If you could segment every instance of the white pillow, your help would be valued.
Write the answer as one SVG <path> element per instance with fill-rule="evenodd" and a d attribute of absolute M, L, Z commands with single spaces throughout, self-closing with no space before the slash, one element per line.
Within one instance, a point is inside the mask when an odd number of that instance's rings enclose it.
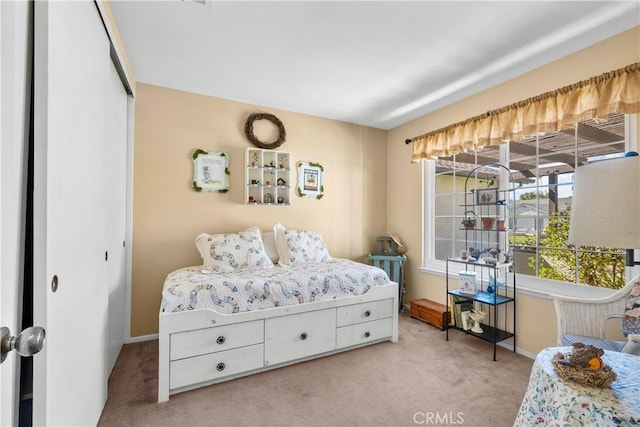
<path fill-rule="evenodd" d="M 203 260 L 203 267 L 208 270 L 218 273 L 224 273 L 242 269 L 253 268 L 268 268 L 273 267 L 273 263 L 267 255 L 261 237 L 259 227 L 253 227 L 245 231 L 236 233 L 220 234 L 215 235 L 201 234 L 196 238 L 196 246 Z"/>
<path fill-rule="evenodd" d="M 273 263 L 278 263 L 279 258 L 276 243 L 275 233 L 273 232 L 262 232 L 262 238 L 263 244 L 267 255 Z"/>
<path fill-rule="evenodd" d="M 321 235 L 317 232 L 300 230 L 288 230 L 280 224 L 275 224 L 274 230 L 279 258 L 278 263 L 282 266 L 289 266 L 312 262 L 325 262 L 332 259 L 324 243 Z"/>

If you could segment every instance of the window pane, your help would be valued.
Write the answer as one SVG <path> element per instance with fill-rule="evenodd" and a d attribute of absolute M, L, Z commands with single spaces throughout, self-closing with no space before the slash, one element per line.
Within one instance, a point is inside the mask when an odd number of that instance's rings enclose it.
<path fill-rule="evenodd" d="M 515 182 L 514 203 L 509 205 L 510 217 L 508 226 L 511 231 L 508 243 L 519 273 L 550 279 L 616 288 L 624 285 L 624 254 L 621 250 L 606 248 L 576 248 L 567 243 L 570 218 L 574 171 L 579 166 L 591 161 L 621 155 L 625 150 L 624 114 L 612 114 L 606 122 L 587 121 L 580 124 L 574 129 L 533 137 L 517 142 L 509 142 L 508 165 Z M 494 145 L 476 153 L 465 153 L 436 161 L 436 203 L 430 215 L 436 215 L 435 236 L 426 236 L 433 239 L 436 259 L 443 260 L 450 256 L 457 256 L 460 249 L 466 249 L 465 229 L 460 224 L 465 215 L 464 205 L 475 202 L 468 197 L 470 189 L 513 188 L 499 182 L 501 174 L 488 167 L 477 168 L 475 176 L 467 178 L 467 174 L 477 166 L 500 162 L 500 148 Z M 490 205 L 482 208 L 483 215 L 495 215 Z M 482 242 L 485 248 L 493 245 L 500 247 L 499 242 Z M 465 184 L 468 192 L 465 196 Z"/>

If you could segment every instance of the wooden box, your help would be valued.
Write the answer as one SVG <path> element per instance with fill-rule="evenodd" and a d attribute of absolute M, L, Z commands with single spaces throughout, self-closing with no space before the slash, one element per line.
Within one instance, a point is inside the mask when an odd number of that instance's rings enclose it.
<path fill-rule="evenodd" d="M 443 330 L 449 325 L 450 317 L 445 305 L 425 299 L 410 300 L 410 316 L 431 324 Z"/>

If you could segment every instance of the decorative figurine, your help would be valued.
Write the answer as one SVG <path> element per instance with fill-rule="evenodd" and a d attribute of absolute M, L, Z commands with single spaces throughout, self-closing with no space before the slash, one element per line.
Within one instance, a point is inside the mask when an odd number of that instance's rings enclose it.
<path fill-rule="evenodd" d="M 480 334 L 484 332 L 480 325 L 480 322 L 486 317 L 486 313 L 482 312 L 478 310 L 472 310 L 469 314 L 468 316 L 472 319 L 474 324 L 472 328 L 471 327 L 471 331 L 476 333 L 480 333 Z"/>

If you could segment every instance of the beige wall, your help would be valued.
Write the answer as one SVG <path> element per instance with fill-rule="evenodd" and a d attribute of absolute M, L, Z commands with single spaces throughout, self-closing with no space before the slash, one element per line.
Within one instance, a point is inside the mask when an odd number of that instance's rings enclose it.
<path fill-rule="evenodd" d="M 413 137 L 488 111 L 615 69 L 640 61 L 640 26 L 492 88 L 391 130 L 388 135 L 387 159 L 388 229 L 398 234 L 408 248 L 407 279 L 407 300 L 415 298 L 426 298 L 445 303 L 445 285 L 442 277 L 419 272 L 421 257 L 421 164 L 409 165 L 412 147 L 404 143 L 405 139 Z M 524 296 L 518 300 L 517 321 L 518 347 L 533 354 L 547 346 L 554 345 L 556 337 L 555 314 L 550 300 Z"/>
<path fill-rule="evenodd" d="M 167 274 L 178 267 L 202 264 L 193 241 L 198 234 L 240 231 L 254 225 L 270 230 L 277 221 L 290 228 L 308 229 L 322 233 L 330 252 L 334 256 L 364 261 L 366 255 L 375 247 L 375 237 L 386 229 L 386 131 L 289 112 L 276 110 L 138 83 L 136 99 L 134 170 L 133 251 L 131 337 L 156 333 L 158 329 L 158 314 L 162 284 Z M 324 168 L 325 196 L 320 200 L 298 197 L 292 188 L 291 206 L 249 206 L 244 204 L 245 149 L 252 146 L 244 134 L 244 123 L 250 113 L 265 112 L 275 114 L 284 124 L 287 133 L 286 142 L 278 149 L 290 152 L 292 161 L 310 161 L 320 163 Z M 230 190 L 227 194 L 194 192 L 191 187 L 193 175 L 192 153 L 196 149 L 227 152 L 230 157 Z M 267 122 L 256 122 L 256 136 L 260 125 Z M 297 172 L 290 175 L 297 180 Z"/>

